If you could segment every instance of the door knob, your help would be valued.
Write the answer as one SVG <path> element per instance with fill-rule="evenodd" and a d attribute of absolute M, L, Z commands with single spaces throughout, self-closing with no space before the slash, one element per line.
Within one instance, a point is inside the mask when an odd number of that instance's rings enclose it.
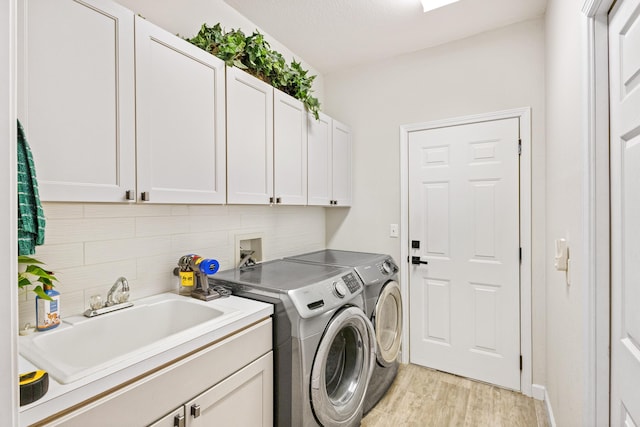
<path fill-rule="evenodd" d="M 411 259 L 411 264 L 415 265 L 424 264 L 428 264 L 428 262 L 427 261 L 423 261 L 422 262 L 421 257 L 417 256 L 412 256 Z"/>

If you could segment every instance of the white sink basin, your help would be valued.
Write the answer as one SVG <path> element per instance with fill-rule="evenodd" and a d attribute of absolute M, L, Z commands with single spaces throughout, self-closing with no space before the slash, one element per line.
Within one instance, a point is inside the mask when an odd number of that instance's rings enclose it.
<path fill-rule="evenodd" d="M 66 384 L 108 368 L 125 367 L 186 342 L 229 322 L 243 313 L 224 304 L 215 304 L 217 300 L 206 302 L 173 294 L 162 294 L 136 301 L 132 307 L 91 318 L 75 316 L 63 320 L 63 324 L 53 330 L 37 333 L 20 338 L 20 354 L 39 368 L 48 371 L 51 376 L 60 383 Z"/>

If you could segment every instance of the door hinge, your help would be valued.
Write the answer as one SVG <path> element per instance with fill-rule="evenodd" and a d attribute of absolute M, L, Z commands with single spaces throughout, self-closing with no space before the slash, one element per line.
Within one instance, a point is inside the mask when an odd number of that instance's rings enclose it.
<path fill-rule="evenodd" d="M 521 155 L 522 149 L 522 141 L 520 138 L 518 141 L 518 155 Z"/>
<path fill-rule="evenodd" d="M 520 246 L 519 251 L 519 260 L 521 263 L 522 259 L 522 249 Z"/>
<path fill-rule="evenodd" d="M 520 365 L 520 371 L 522 371 L 523 367 L 523 359 L 521 354 L 519 359 Z"/>

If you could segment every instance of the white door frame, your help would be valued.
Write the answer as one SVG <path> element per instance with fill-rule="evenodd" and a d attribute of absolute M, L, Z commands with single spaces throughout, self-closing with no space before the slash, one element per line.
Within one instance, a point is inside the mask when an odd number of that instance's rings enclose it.
<path fill-rule="evenodd" d="M 478 122 L 511 118 L 518 118 L 520 122 L 520 136 L 522 143 L 522 149 L 520 161 L 520 238 L 522 249 L 522 259 L 520 273 L 520 346 L 522 357 L 521 386 L 521 392 L 528 396 L 532 396 L 532 345 L 531 290 L 531 154 L 531 108 L 523 108 L 421 123 L 404 125 L 400 126 L 401 198 L 401 223 L 400 282 L 403 299 L 408 302 L 409 294 L 409 270 L 407 261 L 409 253 L 409 235 L 408 231 L 409 217 L 409 168 L 408 149 L 409 133 L 423 130 L 474 123 Z M 409 325 L 409 311 L 408 304 L 404 303 L 403 308 L 404 325 Z M 402 341 L 406 347 L 409 345 L 409 327 L 404 327 Z M 408 363 L 409 352 L 405 347 L 402 353 L 402 363 Z"/>
<path fill-rule="evenodd" d="M 585 101 L 584 120 L 585 125 L 583 167 L 584 171 L 583 182 L 584 241 L 583 254 L 584 258 L 585 296 L 584 324 L 585 348 L 585 401 L 583 419 L 586 425 L 605 425 L 609 424 L 610 312 L 610 287 L 609 144 L 608 11 L 616 0 L 585 0 L 582 8 L 585 18 L 583 28 L 584 67 L 585 71 L 583 93 Z"/>
<path fill-rule="evenodd" d="M 2 414 L 2 425 L 18 425 L 19 394 L 18 381 L 18 342 L 16 334 L 18 327 L 17 254 L 17 216 L 16 205 L 17 201 L 16 186 L 17 175 L 16 168 L 16 117 L 17 47 L 16 43 L 17 27 L 17 0 L 8 0 L 0 3 L 0 85 L 0 101 L 0 129 L 1 135 L 0 161 L 4 172 L 0 180 L 0 228 L 0 239 L 3 243 L 0 249 L 0 272 L 1 282 L 10 286 L 9 290 L 5 290 L 4 297 L 0 301 L 0 340 L 3 344 L 0 353 L 0 363 L 3 374 L 9 378 L 0 385 L 0 414 Z"/>

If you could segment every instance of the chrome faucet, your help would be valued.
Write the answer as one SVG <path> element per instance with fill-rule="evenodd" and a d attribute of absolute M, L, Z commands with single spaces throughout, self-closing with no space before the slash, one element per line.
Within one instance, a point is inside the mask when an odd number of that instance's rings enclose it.
<path fill-rule="evenodd" d="M 119 277 L 112 286 L 108 292 L 106 301 L 103 306 L 100 295 L 95 295 L 90 298 L 90 308 L 84 312 L 84 316 L 89 317 L 93 317 L 130 307 L 134 305 L 132 302 L 128 302 L 130 288 L 127 279 L 124 277 Z M 119 293 L 117 293 L 119 288 L 121 288 Z"/>
<path fill-rule="evenodd" d="M 124 303 L 128 301 L 130 288 L 127 279 L 124 277 L 119 277 L 112 286 L 108 292 L 106 301 L 104 306 L 112 306 L 117 304 Z M 121 293 L 117 297 L 113 297 L 121 284 Z"/>

